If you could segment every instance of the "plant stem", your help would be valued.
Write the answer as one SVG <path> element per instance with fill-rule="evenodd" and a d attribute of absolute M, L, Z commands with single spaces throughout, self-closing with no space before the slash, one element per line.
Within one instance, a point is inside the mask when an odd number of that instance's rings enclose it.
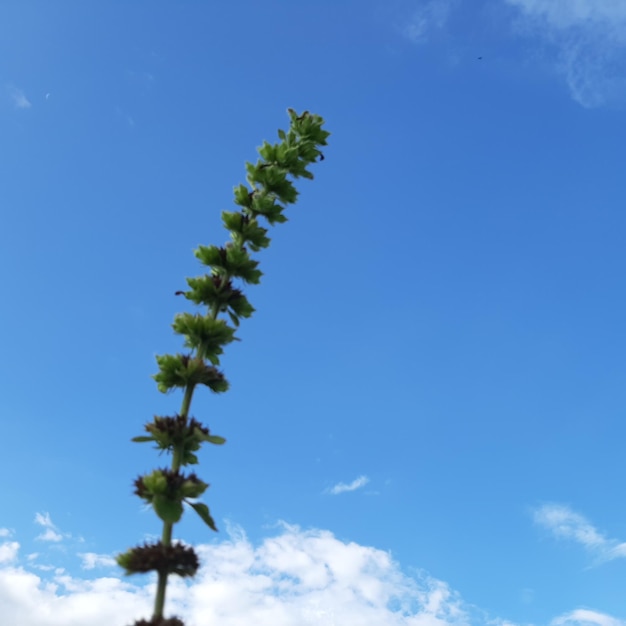
<path fill-rule="evenodd" d="M 269 246 L 268 229 L 259 225 L 257 218 L 264 217 L 270 225 L 286 221 L 282 213 L 286 205 L 295 203 L 298 193 L 288 176 L 313 178 L 305 166 L 325 157 L 317 148 L 326 144 L 328 132 L 321 130 L 324 120 L 306 111 L 298 116 L 294 110 L 288 109 L 291 122 L 289 132 L 279 130 L 280 144 L 265 143 L 258 149 L 261 159 L 256 165 L 246 164 L 248 185 L 240 184 L 234 191 L 236 204 L 242 208 L 239 214 L 228 211 L 222 213 L 223 224 L 231 233 L 231 241 L 221 248 L 200 246 L 194 253 L 202 264 L 211 268 L 210 274 L 188 280 L 190 292 L 178 292 L 197 304 L 208 305 L 206 315 L 181 314 L 175 318 L 174 331 L 186 337 L 185 346 L 191 349 L 190 354 L 158 356 L 159 372 L 154 376 L 160 391 L 166 392 L 176 388 L 185 390 L 178 416 L 165 418 L 167 429 L 174 428 L 172 432 L 160 432 L 159 417 L 145 427 L 151 436 L 134 437 L 134 442 L 156 441 L 160 449 L 172 451 L 171 470 L 158 470 L 135 481 L 137 495 L 145 501 L 153 503 L 157 515 L 163 520 L 178 519 L 186 502 L 185 493 L 201 493 L 209 486 L 192 474 L 187 476 L 181 473 L 181 467 L 199 462 L 194 452 L 204 442 L 219 444 L 226 442 L 222 437 L 208 436 L 208 429 L 199 424 L 199 431 L 189 431 L 189 413 L 196 383 L 206 386 L 216 393 L 228 390 L 228 382 L 214 366 L 219 366 L 223 346 L 238 339 L 235 335 L 240 319 L 250 317 L 255 310 L 240 290 L 233 287 L 233 278 L 247 284 L 257 284 L 262 274 L 257 268 L 258 262 L 250 257 L 246 245 L 254 252 Z M 174 521 L 163 521 L 161 543 L 138 547 L 118 556 L 118 562 L 130 573 L 147 571 L 143 562 L 134 562 L 156 549 L 156 563 L 149 569 L 157 571 L 158 578 L 152 623 L 162 623 L 169 574 L 174 572 L 183 576 L 193 576 L 198 568 L 197 554 L 191 549 L 172 546 Z M 217 530 L 207 506 L 193 504 L 194 509 L 211 529 Z M 232 324 L 217 318 L 222 314 L 230 318 Z"/>
<path fill-rule="evenodd" d="M 153 619 L 162 618 L 164 609 L 168 574 L 167 572 L 159 572 L 156 592 Z M 195 387 L 195 385 L 188 385 L 185 390 L 181 408 L 180 415 L 187 419 Z M 173 522 L 163 522 L 162 541 L 162 546 L 170 546 L 172 541 Z M 174 472 L 179 471 L 182 461 L 182 448 L 183 444 L 181 442 L 181 446 L 174 448 L 171 467 Z"/>
<path fill-rule="evenodd" d="M 159 572 L 155 600 L 153 619 L 162 618 L 163 616 L 168 578 L 168 572 Z M 188 385 L 185 389 L 184 395 L 179 415 L 187 419 L 189 412 L 194 391 L 196 385 Z M 172 541 L 173 523 L 164 522 L 161 541 L 164 546 L 170 546 Z M 181 442 L 181 446 L 174 448 L 171 467 L 174 472 L 178 471 L 182 463 L 182 448 L 183 444 Z M 211 310 L 210 315 L 215 320 L 219 314 L 219 305 L 214 305 Z M 198 350 L 195 358 L 202 359 L 204 355 Z"/>
<path fill-rule="evenodd" d="M 181 408 L 180 415 L 187 419 L 195 387 L 195 383 L 194 385 L 188 385 L 185 390 Z M 173 469 L 177 470 L 180 466 L 180 458 L 179 461 L 178 466 L 174 467 L 174 460 L 173 463 Z M 176 449 L 174 452 L 174 458 L 176 458 Z"/>
<path fill-rule="evenodd" d="M 153 620 L 163 618 L 163 613 L 165 602 L 165 596 L 168 574 L 163 572 L 159 572 L 155 600 L 155 604 L 153 616 Z M 170 526 L 170 536 L 171 534 L 171 524 Z"/>

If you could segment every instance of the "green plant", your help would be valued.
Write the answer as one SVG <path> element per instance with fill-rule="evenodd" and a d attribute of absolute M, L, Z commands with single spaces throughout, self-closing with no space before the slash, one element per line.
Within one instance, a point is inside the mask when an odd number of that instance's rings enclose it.
<path fill-rule="evenodd" d="M 283 213 L 286 205 L 296 203 L 298 192 L 289 178 L 314 178 L 306 166 L 324 157 L 319 148 L 325 145 L 329 133 L 322 129 L 324 119 L 306 111 L 300 115 L 289 108 L 290 124 L 289 131 L 278 130 L 280 142 L 275 144 L 265 142 L 258 150 L 261 157 L 256 164 L 246 163 L 248 186 L 241 184 L 234 188 L 235 204 L 242 208 L 236 212 L 222 212 L 222 221 L 232 240 L 223 246 L 199 246 L 194 255 L 211 271 L 203 276 L 187 278 L 188 290 L 176 292 L 196 304 L 207 308 L 205 314 L 180 313 L 175 316 L 173 327 L 175 333 L 183 336 L 188 353 L 157 356 L 158 372 L 154 377 L 159 390 L 165 393 L 178 388 L 184 393 L 180 413 L 173 416 L 157 416 L 145 425 L 146 435 L 133 438 L 134 442 L 154 442 L 158 450 L 172 453 L 171 468 L 158 469 L 137 478 L 134 483 L 136 495 L 151 505 L 163 524 L 162 536 L 159 542 L 137 546 L 118 556 L 117 561 L 127 574 L 155 571 L 158 577 L 152 620 L 135 621 L 134 626 L 184 626 L 180 618 L 163 618 L 168 578 L 171 573 L 186 577 L 194 575 L 199 567 L 198 558 L 193 548 L 172 541 L 173 527 L 181 518 L 187 503 L 213 531 L 218 530 L 207 505 L 196 501 L 209 486 L 194 473 L 184 473 L 181 468 L 198 463 L 197 452 L 204 443 L 222 445 L 226 439 L 210 433 L 207 427 L 189 415 L 193 395 L 197 386 L 204 386 L 216 393 L 228 390 L 228 382 L 217 368 L 224 346 L 237 339 L 235 333 L 241 319 L 250 317 L 255 310 L 240 289 L 234 286 L 234 279 L 249 284 L 259 284 L 262 273 L 248 251 L 256 252 L 269 246 L 268 230 L 258 222 L 262 217 L 271 225 L 287 221 Z"/>

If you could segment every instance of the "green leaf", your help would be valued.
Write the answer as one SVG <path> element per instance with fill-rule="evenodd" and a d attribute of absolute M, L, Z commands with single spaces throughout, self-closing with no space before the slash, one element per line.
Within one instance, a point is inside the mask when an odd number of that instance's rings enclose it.
<path fill-rule="evenodd" d="M 255 194 L 252 204 L 249 210 L 253 216 L 260 215 L 266 218 L 268 222 L 272 225 L 277 222 L 283 223 L 288 220 L 282 213 L 284 207 L 276 203 L 276 199 L 272 196 L 265 192 L 262 193 Z"/>
<path fill-rule="evenodd" d="M 245 185 L 241 184 L 234 188 L 235 202 L 238 205 L 246 207 L 249 207 L 251 202 L 250 191 Z"/>
<path fill-rule="evenodd" d="M 267 161 L 276 161 L 276 146 L 274 146 L 265 141 L 261 147 L 257 150 L 262 158 Z"/>
<path fill-rule="evenodd" d="M 174 500 L 162 495 L 155 495 L 152 502 L 155 511 L 161 520 L 167 523 L 177 523 L 180 519 L 183 513 L 183 506 L 181 501 Z"/>
<path fill-rule="evenodd" d="M 251 258 L 245 248 L 235 245 L 228 244 L 225 249 L 225 258 L 222 265 L 230 276 L 240 278 L 246 282 L 254 284 L 259 284 L 262 273 L 257 267 L 259 262 Z"/>
<path fill-rule="evenodd" d="M 152 436 L 138 436 L 132 438 L 131 441 L 136 442 L 146 442 L 155 441 L 155 438 Z"/>
<path fill-rule="evenodd" d="M 160 391 L 166 392 L 175 387 L 185 387 L 189 384 L 195 385 L 200 384 L 207 386 L 214 392 L 222 392 L 228 390 L 228 384 L 223 375 L 214 367 L 206 365 L 202 359 L 193 358 L 188 355 L 157 355 L 156 359 L 160 369 L 153 377 L 157 384 Z M 206 356 L 211 360 L 211 355 Z"/>
<path fill-rule="evenodd" d="M 162 471 L 157 469 L 143 477 L 143 483 L 146 489 L 150 494 L 157 495 L 162 495 L 166 493 L 168 485 L 166 476 L 164 475 Z"/>
<path fill-rule="evenodd" d="M 201 496 L 207 489 L 209 485 L 203 481 L 199 480 L 195 475 L 193 475 L 186 480 L 185 480 L 180 489 L 180 493 L 183 498 L 193 498 L 195 499 Z"/>
<path fill-rule="evenodd" d="M 197 503 L 187 502 L 198 514 L 205 523 L 213 530 L 217 532 L 218 530 L 212 517 L 210 514 L 209 509 L 207 505 L 202 503 Z"/>
<path fill-rule="evenodd" d="M 194 252 L 196 257 L 204 265 L 216 268 L 223 268 L 223 262 L 225 258 L 225 250 L 214 245 L 208 246 L 204 246 L 200 245 Z"/>
<path fill-rule="evenodd" d="M 243 223 L 243 217 L 241 213 L 235 212 L 223 211 L 221 215 L 223 223 L 226 229 L 237 232 L 237 233 L 241 232 L 242 227 Z"/>
<path fill-rule="evenodd" d="M 253 251 L 258 251 L 259 249 L 268 247 L 270 243 L 270 240 L 267 236 L 267 230 L 259 225 L 257 219 L 251 218 L 246 222 L 242 221 L 241 235 L 243 239 L 242 243 L 248 243 L 250 247 Z"/>
<path fill-rule="evenodd" d="M 226 443 L 226 439 L 220 436 L 212 435 L 204 435 L 203 437 L 204 441 L 217 445 L 222 445 Z"/>
<path fill-rule="evenodd" d="M 198 456 L 193 453 L 189 451 L 186 451 L 183 456 L 182 465 L 191 465 L 198 464 Z"/>
<path fill-rule="evenodd" d="M 222 347 L 235 340 L 234 334 L 236 330 L 228 326 L 225 320 L 215 319 L 197 314 L 183 313 L 179 313 L 175 317 L 172 327 L 177 334 L 181 334 L 186 336 L 185 346 L 191 348 L 198 348 L 206 355 L 213 355 L 217 356 L 223 353 Z"/>
<path fill-rule="evenodd" d="M 188 381 L 187 368 L 189 357 L 184 355 L 167 355 L 156 355 L 157 363 L 160 371 L 152 377 L 157 383 L 159 391 L 165 393 L 175 387 L 185 387 Z"/>
<path fill-rule="evenodd" d="M 120 554 L 115 557 L 115 559 L 118 565 L 125 570 L 125 575 L 129 575 L 135 572 L 130 568 L 132 564 L 133 558 L 133 552 L 134 551 L 130 550 L 125 553 Z"/>
<path fill-rule="evenodd" d="M 250 304 L 246 297 L 242 294 L 230 299 L 228 303 L 232 311 L 236 316 L 240 317 L 249 318 L 255 311 L 254 307 Z M 234 325 L 238 326 L 238 322 Z"/>

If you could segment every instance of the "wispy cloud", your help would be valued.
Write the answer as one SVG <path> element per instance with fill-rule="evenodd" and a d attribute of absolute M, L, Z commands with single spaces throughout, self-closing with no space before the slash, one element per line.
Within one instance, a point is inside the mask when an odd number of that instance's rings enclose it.
<path fill-rule="evenodd" d="M 422 2 L 419 6 L 413 13 L 403 28 L 404 35 L 414 43 L 420 44 L 428 41 L 434 32 L 439 31 L 444 27 L 457 0 L 429 0 L 426 2 Z"/>
<path fill-rule="evenodd" d="M 597 562 L 603 562 L 619 558 L 626 557 L 626 543 L 613 539 L 608 538 L 597 529 L 583 516 L 575 512 L 568 507 L 560 504 L 545 504 L 534 511 L 534 521 L 539 525 L 549 530 L 555 537 L 573 541 L 580 544 L 590 553 L 595 556 Z"/>
<path fill-rule="evenodd" d="M 63 539 L 63 535 L 60 534 L 56 526 L 52 521 L 48 513 L 37 513 L 35 517 L 35 523 L 44 528 L 44 532 L 37 537 L 37 539 L 42 541 L 59 542 Z"/>
<path fill-rule="evenodd" d="M 26 97 L 22 90 L 12 85 L 7 86 L 7 91 L 16 109 L 26 109 L 32 106 L 30 101 Z"/>
<path fill-rule="evenodd" d="M 508 4 L 517 8 L 522 19 L 523 30 L 529 35 L 538 37 L 548 44 L 554 52 L 552 62 L 555 68 L 564 78 L 574 100 L 585 107 L 595 107 L 607 104 L 626 104 L 626 11 L 626 2 L 612 0 L 578 0 L 574 1 L 536 0 L 505 0 Z"/>
<path fill-rule="evenodd" d="M 139 71 L 128 69 L 126 71 L 126 76 L 129 82 L 134 85 L 144 89 L 148 89 L 154 86 L 155 82 L 155 77 L 152 73 L 145 71 Z"/>
<path fill-rule="evenodd" d="M 118 106 L 116 109 L 116 113 L 119 118 L 125 121 L 126 124 L 132 129 L 135 125 L 135 121 L 133 117 L 125 111 Z"/>
<path fill-rule="evenodd" d="M 328 489 L 327 492 L 333 495 L 338 495 L 342 493 L 354 491 L 365 486 L 365 485 L 369 483 L 369 477 L 362 475 L 350 483 L 339 483 Z"/>
<path fill-rule="evenodd" d="M 578 609 L 552 620 L 551 626 L 567 626 L 577 624 L 588 626 L 592 624 L 599 626 L 624 626 L 624 622 L 606 614 L 587 609 Z"/>
<path fill-rule="evenodd" d="M 45 572 L 56 571 L 58 571 L 58 573 L 62 573 L 64 570 L 53 565 L 47 565 L 35 563 L 32 566 L 34 569 Z"/>
<path fill-rule="evenodd" d="M 79 553 L 79 556 L 82 560 L 82 568 L 86 570 L 91 570 L 100 567 L 109 567 L 117 565 L 115 559 L 109 555 L 106 555 L 90 552 L 88 553 Z"/>
<path fill-rule="evenodd" d="M 612 0 L 570 0 L 566 1 L 552 0 L 506 0 L 510 4 L 518 6 L 529 15 L 545 19 L 550 25 L 562 29 L 578 26 L 582 24 L 592 24 L 611 25 L 626 20 L 626 4 L 620 1 Z"/>

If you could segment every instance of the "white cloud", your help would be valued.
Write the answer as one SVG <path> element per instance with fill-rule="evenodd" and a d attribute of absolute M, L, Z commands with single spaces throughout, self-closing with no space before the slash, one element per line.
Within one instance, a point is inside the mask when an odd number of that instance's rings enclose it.
<path fill-rule="evenodd" d="M 508 4 L 518 8 L 523 18 L 524 28 L 527 33 L 538 36 L 548 43 L 556 55 L 552 60 L 555 69 L 563 75 L 572 96 L 582 106 L 593 107 L 609 104 L 626 104 L 626 3 L 621 0 L 505 0 Z"/>
<path fill-rule="evenodd" d="M 63 539 L 63 535 L 60 534 L 56 526 L 52 521 L 48 513 L 36 513 L 35 519 L 35 523 L 41 526 L 45 529 L 43 533 L 35 538 L 42 541 L 59 542 Z"/>
<path fill-rule="evenodd" d="M 16 560 L 20 544 L 16 542 L 6 542 L 0 545 L 0 563 L 7 563 L 12 562 Z"/>
<path fill-rule="evenodd" d="M 174 578 L 168 590 L 168 615 L 179 615 L 191 626 L 241 626 L 252 623 L 256 626 L 308 626 L 350 624 L 362 626 L 466 626 L 469 622 L 468 610 L 446 583 L 424 575 L 411 579 L 403 573 L 387 552 L 337 539 L 330 532 L 317 530 L 304 531 L 297 527 L 283 525 L 278 535 L 266 539 L 258 546 L 253 546 L 239 528 L 224 542 L 195 547 L 203 564 L 196 578 L 189 584 Z M 153 582 L 142 578 L 103 577 L 87 580 L 71 576 L 61 569 L 51 574 L 35 574 L 29 566 L 0 566 L 0 601 L 4 620 L 23 626 L 124 626 L 133 620 L 150 616 L 154 587 Z"/>
<path fill-rule="evenodd" d="M 22 109 L 26 109 L 32 106 L 30 102 L 26 97 L 22 90 L 12 85 L 8 85 L 7 89 L 9 96 L 14 104 L 15 108 Z"/>
<path fill-rule="evenodd" d="M 115 559 L 109 555 L 104 555 L 90 552 L 88 553 L 79 553 L 79 556 L 82 560 L 82 568 L 88 570 L 98 567 L 108 567 L 116 565 Z"/>
<path fill-rule="evenodd" d="M 566 506 L 558 504 L 546 504 L 534 511 L 534 519 L 536 523 L 549 530 L 558 538 L 571 540 L 580 544 L 596 557 L 598 563 L 626 556 L 626 543 L 608 538 L 599 531 L 583 516 L 575 512 Z"/>
<path fill-rule="evenodd" d="M 364 486 L 369 483 L 369 478 L 364 475 L 360 476 L 350 483 L 339 483 L 334 486 L 326 491 L 333 495 L 337 495 L 342 493 L 354 491 Z"/>
<path fill-rule="evenodd" d="M 44 581 L 37 575 L 18 567 L 0 569 L 0 603 L 3 608 L 3 619 L 7 623 L 25 626 L 80 626 L 86 624 L 94 626 L 105 626 L 106 623 L 117 626 L 123 626 L 135 617 L 149 613 L 149 604 L 145 590 L 138 589 L 117 579 L 104 578 L 93 581 L 72 581 L 56 575 L 51 582 Z"/>
<path fill-rule="evenodd" d="M 12 533 L 12 531 L 10 529 L 6 528 L 0 528 L 0 537 L 7 537 L 11 535 Z"/>
<path fill-rule="evenodd" d="M 605 614 L 595 611 L 587 609 L 577 609 L 560 617 L 555 619 L 551 622 L 551 626 L 567 626 L 577 624 L 583 625 L 612 626 L 624 626 L 624 622 Z"/>
<path fill-rule="evenodd" d="M 62 541 L 63 537 L 61 534 L 52 529 L 47 529 L 35 538 L 42 541 L 57 542 Z"/>
<path fill-rule="evenodd" d="M 421 573 L 409 578 L 387 552 L 350 542 L 339 541 L 330 531 L 303 529 L 282 523 L 279 533 L 254 546 L 239 527 L 229 528 L 227 540 L 195 547 L 202 565 L 195 579 L 187 583 L 173 577 L 168 587 L 167 616 L 180 616 L 188 626 L 243 626 L 338 626 L 343 623 L 367 626 L 467 626 L 471 623 L 493 626 L 515 626 L 510 622 L 493 619 L 467 604 L 444 582 Z M 26 557 L 23 564 L 15 561 L 0 563 L 0 601 L 3 622 L 27 626 L 126 626 L 134 620 L 150 617 L 155 588 L 153 578 L 112 576 L 87 579 L 71 575 L 62 567 L 37 568 Z M 605 614 L 587 609 L 577 609 L 553 620 L 549 626 L 626 626 L 624 622 Z M 92 553 L 80 554 L 84 563 L 109 563 L 110 556 Z M 17 548 L 10 550 L 17 556 Z"/>
<path fill-rule="evenodd" d="M 406 37 L 415 43 L 425 43 L 430 37 L 433 31 L 441 30 L 445 25 L 456 0 L 430 0 L 421 4 L 414 12 L 403 30 Z"/>

